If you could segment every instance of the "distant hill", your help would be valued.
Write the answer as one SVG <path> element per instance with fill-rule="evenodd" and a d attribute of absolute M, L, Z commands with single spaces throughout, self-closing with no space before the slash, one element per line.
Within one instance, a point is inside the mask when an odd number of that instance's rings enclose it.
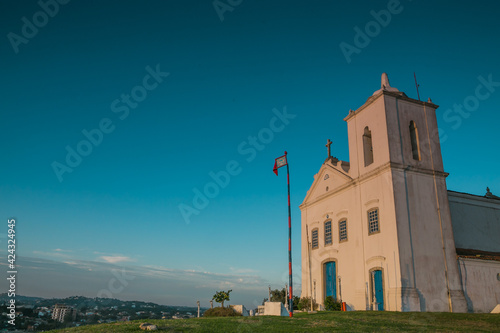
<path fill-rule="evenodd" d="M 25 304 L 30 304 L 40 300 L 43 300 L 43 298 L 37 297 L 30 297 L 26 296 L 16 295 L 15 300 L 16 298 L 16 302 L 24 303 Z M 7 302 L 12 298 L 7 296 L 9 295 L 7 293 L 3 293 L 1 294 L 0 295 L 0 304 Z"/>
<path fill-rule="evenodd" d="M 144 308 L 161 308 L 167 311 L 179 310 L 186 311 L 193 311 L 196 307 L 177 306 L 167 305 L 160 305 L 152 302 L 134 301 L 124 301 L 112 298 L 90 298 L 82 296 L 73 296 L 65 298 L 54 298 L 48 299 L 44 298 L 16 295 L 15 299 L 17 304 L 31 305 L 35 307 L 51 307 L 57 304 L 64 304 L 69 305 L 77 309 L 85 308 L 89 309 L 97 307 L 97 308 L 120 307 L 135 308 L 139 309 Z M 0 295 L 0 304 L 6 304 L 11 299 L 5 292 Z"/>
<path fill-rule="evenodd" d="M 16 318 L 15 328 L 22 330 L 46 331 L 57 328 L 77 326 L 93 325 L 101 323 L 114 323 L 122 321 L 163 319 L 182 318 L 194 318 L 197 314 L 197 308 L 193 307 L 160 305 L 152 302 L 132 301 L 123 301 L 118 299 L 104 298 L 90 298 L 82 296 L 74 296 L 63 298 L 53 298 L 49 299 L 16 295 L 16 306 L 20 313 Z M 71 321 L 62 323 L 51 320 L 51 313 L 55 304 L 64 304 L 69 306 L 76 310 L 76 317 Z M 7 312 L 7 304 L 10 300 L 7 294 L 0 294 L 0 313 Z M 0 319 L 0 331 L 8 330 L 12 328 L 6 321 Z M 200 309 L 202 314 L 204 310 Z"/>

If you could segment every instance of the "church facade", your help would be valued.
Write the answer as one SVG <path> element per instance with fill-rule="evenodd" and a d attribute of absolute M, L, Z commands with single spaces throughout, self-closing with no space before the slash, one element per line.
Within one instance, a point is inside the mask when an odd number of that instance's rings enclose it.
<path fill-rule="evenodd" d="M 437 106 L 430 99 L 426 102 L 410 98 L 390 85 L 387 75 L 383 73 L 381 87 L 362 106 L 345 117 L 348 126 L 349 162 L 339 160 L 330 154 L 321 167 L 301 206 L 302 297 L 312 297 L 320 306 L 328 295 L 346 303 L 349 310 L 432 311 L 459 312 L 490 312 L 500 301 L 500 199 L 489 192 L 483 197 L 448 191 L 441 153 L 436 115 Z"/>

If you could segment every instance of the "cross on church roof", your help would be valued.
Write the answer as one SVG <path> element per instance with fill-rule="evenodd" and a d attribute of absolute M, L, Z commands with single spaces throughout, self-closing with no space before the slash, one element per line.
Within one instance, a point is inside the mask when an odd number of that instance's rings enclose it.
<path fill-rule="evenodd" d="M 331 156 L 331 146 L 332 142 L 329 138 L 327 141 L 327 144 L 325 146 L 327 147 L 328 153 L 328 158 L 332 157 Z"/>

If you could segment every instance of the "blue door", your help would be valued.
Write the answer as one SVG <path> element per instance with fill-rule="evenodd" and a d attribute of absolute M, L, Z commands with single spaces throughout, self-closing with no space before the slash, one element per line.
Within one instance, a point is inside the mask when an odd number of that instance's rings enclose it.
<path fill-rule="evenodd" d="M 373 304 L 374 310 L 382 311 L 384 310 L 383 289 L 382 271 L 380 270 L 374 270 L 376 271 L 372 271 L 372 275 L 373 297 Z"/>
<path fill-rule="evenodd" d="M 336 263 L 332 261 L 333 262 L 328 262 L 324 264 L 325 284 L 325 296 L 331 296 L 335 299 L 337 298 L 336 293 Z"/>

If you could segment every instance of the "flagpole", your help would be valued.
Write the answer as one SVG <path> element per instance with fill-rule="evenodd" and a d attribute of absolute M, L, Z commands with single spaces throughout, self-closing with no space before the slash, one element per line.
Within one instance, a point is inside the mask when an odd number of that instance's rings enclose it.
<path fill-rule="evenodd" d="M 289 301 L 289 316 L 293 318 L 293 293 L 292 270 L 292 265 L 291 242 L 291 216 L 290 193 L 290 186 L 289 167 L 287 159 L 287 152 L 285 151 L 283 156 L 275 159 L 275 163 L 274 166 L 273 171 L 278 177 L 278 169 L 286 164 L 287 170 L 287 175 L 288 197 L 288 219 L 289 231 L 288 244 L 289 266 L 289 291 L 288 295 Z"/>
<path fill-rule="evenodd" d="M 287 168 L 287 174 L 288 196 L 288 220 L 289 230 L 288 245 L 289 267 L 289 306 L 290 306 L 289 315 L 291 317 L 293 317 L 293 298 L 292 275 L 292 266 L 291 243 L 291 216 L 290 193 L 290 184 L 289 169 L 288 160 L 286 164 Z M 287 153 L 285 150 L 285 155 L 286 157 Z"/>

